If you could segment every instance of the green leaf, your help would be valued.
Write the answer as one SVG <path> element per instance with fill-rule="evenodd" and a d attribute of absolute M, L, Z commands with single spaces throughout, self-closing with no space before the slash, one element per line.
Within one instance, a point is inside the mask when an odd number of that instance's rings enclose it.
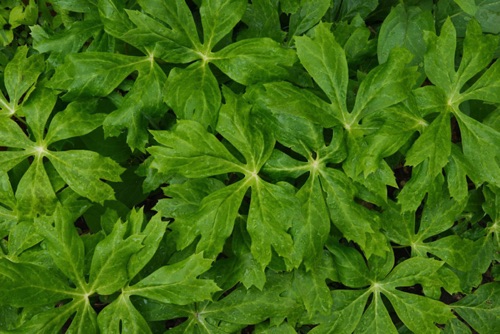
<path fill-rule="evenodd" d="M 104 26 L 105 32 L 117 38 L 121 38 L 126 32 L 131 30 L 134 27 L 132 23 L 128 18 L 124 10 L 125 3 L 121 1 L 113 0 L 99 0 L 97 3 L 99 13 L 99 17 Z"/>
<path fill-rule="evenodd" d="M 221 134 L 245 157 L 246 169 L 254 173 L 258 172 L 272 153 L 275 142 L 271 132 L 261 128 L 253 122 L 258 116 L 251 114 L 251 105 L 247 103 L 240 97 L 239 97 L 230 90 L 224 87 L 223 90 L 226 102 L 221 109 L 216 130 Z"/>
<path fill-rule="evenodd" d="M 404 211 L 415 211 L 420 205 L 425 195 L 428 191 L 429 185 L 436 181 L 439 177 L 433 177 L 430 168 L 430 164 L 429 160 L 424 160 L 424 161 L 412 169 L 412 175 L 409 181 L 404 186 L 400 193 L 398 195 L 398 204 L 400 204 Z"/>
<path fill-rule="evenodd" d="M 67 285 L 67 283 L 51 270 L 40 265 L 25 263 L 16 263 L 4 258 L 0 258 L 0 295 L 9 296 L 9 298 L 1 298 L 0 303 L 4 305 L 10 305 L 18 307 L 24 307 L 28 305 L 36 306 L 54 303 L 71 296 L 73 292 Z"/>
<path fill-rule="evenodd" d="M 330 291 L 325 281 L 327 278 L 332 279 L 332 274 L 335 270 L 331 255 L 329 255 L 326 251 L 315 256 L 316 264 L 310 266 L 310 270 L 306 272 L 304 269 L 299 269 L 294 272 L 294 277 L 293 286 L 295 291 L 299 294 L 303 301 L 306 309 L 310 316 L 317 314 L 326 314 L 331 308 L 334 302 L 330 293 Z"/>
<path fill-rule="evenodd" d="M 290 287 L 290 281 L 289 276 L 276 274 L 267 276 L 266 290 L 260 290 L 254 287 L 247 289 L 241 286 L 232 292 L 226 297 L 215 303 L 210 304 L 200 312 L 200 316 L 242 325 L 259 323 L 271 317 L 282 318 L 289 314 L 299 306 L 289 297 L 283 295 Z"/>
<path fill-rule="evenodd" d="M 30 0 L 29 3 L 24 3 L 13 8 L 12 9 L 9 16 L 9 22 L 12 26 L 11 29 L 16 28 L 21 25 L 32 25 L 37 22 L 38 14 L 38 7 L 34 0 Z"/>
<path fill-rule="evenodd" d="M 346 239 L 357 242 L 368 258 L 373 254 L 377 254 L 384 257 L 387 250 L 385 243 L 385 237 L 378 229 L 378 222 L 374 218 L 375 214 L 373 211 L 369 213 L 367 209 L 358 204 L 353 203 L 354 193 L 354 186 L 344 173 L 334 169 L 329 169 L 321 174 L 321 181 L 323 189 L 326 193 L 326 202 L 330 212 L 330 216 L 334 224 L 343 234 Z"/>
<path fill-rule="evenodd" d="M 23 112 L 26 116 L 26 121 L 35 138 L 39 142 L 44 138 L 45 128 L 48 120 L 53 110 L 57 100 L 57 96 L 50 90 L 45 88 L 39 88 L 31 95 L 29 100 L 23 105 Z"/>
<path fill-rule="evenodd" d="M 446 322 L 454 317 L 448 306 L 440 302 L 421 296 L 402 292 L 398 290 L 390 290 L 392 292 L 384 291 L 384 294 L 389 300 L 393 306 L 398 316 L 411 331 L 418 333 L 441 333 L 440 329 L 434 324 L 445 324 Z"/>
<path fill-rule="evenodd" d="M 334 303 L 329 315 L 316 327 L 309 332 L 312 334 L 321 334 L 325 333 L 332 334 L 348 334 L 352 333 L 358 325 L 363 313 L 364 307 L 368 299 L 369 295 L 368 291 L 364 290 L 335 290 L 331 292 Z"/>
<path fill-rule="evenodd" d="M 451 145 L 450 136 L 451 132 L 449 116 L 448 112 L 441 112 L 438 116 L 424 131 L 420 137 L 415 142 L 411 148 L 407 153 L 406 160 L 407 165 L 415 166 L 421 164 L 426 158 L 429 162 L 429 172 L 431 177 L 435 177 L 448 162 L 448 158 L 451 153 Z"/>
<path fill-rule="evenodd" d="M 73 150 L 71 151 L 51 151 L 47 156 L 63 180 L 77 193 L 96 202 L 102 202 L 106 200 L 114 198 L 114 192 L 111 186 L 100 180 L 105 180 L 119 182 L 121 179 L 119 175 L 125 170 L 116 163 L 116 162 L 109 158 L 101 156 L 95 152 L 80 150 Z"/>
<path fill-rule="evenodd" d="M 486 102 L 499 103 L 500 99 L 500 95 L 498 92 L 500 89 L 500 85 L 497 79 L 499 75 L 500 71 L 500 61 L 496 60 L 494 64 L 490 66 L 480 78 L 468 89 L 462 94 L 461 99 L 464 100 L 482 100 Z"/>
<path fill-rule="evenodd" d="M 224 187 L 224 184 L 218 180 L 210 178 L 203 178 L 201 179 L 191 179 L 181 184 L 172 184 L 162 190 L 167 197 L 168 198 L 159 200 L 154 209 L 159 212 L 165 217 L 176 218 L 184 215 L 193 213 L 197 211 L 202 200 L 211 193 Z"/>
<path fill-rule="evenodd" d="M 124 239 L 127 228 L 127 224 L 119 221 L 114 225 L 113 231 L 104 239 L 97 244 L 92 260 L 90 271 L 89 282 L 91 290 L 103 295 L 109 295 L 121 289 L 133 277 L 129 277 L 127 267 L 131 256 L 139 251 L 143 247 L 142 242 L 145 236 L 137 235 L 133 235 Z"/>
<path fill-rule="evenodd" d="M 30 154 L 25 151 L 8 151 L 6 152 L 1 152 L 0 155 L 0 171 L 4 173 L 7 172 L 16 166 L 21 162 L 27 158 Z"/>
<path fill-rule="evenodd" d="M 384 287 L 396 289 L 396 287 L 411 286 L 421 283 L 427 279 L 432 279 L 432 275 L 436 273 L 440 269 L 443 264 L 443 262 L 431 259 L 420 257 L 413 257 L 404 261 L 395 267 L 389 275 L 383 281 Z"/>
<path fill-rule="evenodd" d="M 492 282 L 480 286 L 473 294 L 468 295 L 459 301 L 451 305 L 454 311 L 461 317 L 475 330 L 479 333 L 485 333 L 494 332 L 500 325 L 498 314 L 500 306 L 498 302 L 498 298 L 500 286 L 498 282 Z"/>
<path fill-rule="evenodd" d="M 102 30 L 103 26 L 101 22 L 97 20 L 92 20 L 87 20 L 74 22 L 68 29 L 56 33 L 52 33 L 41 26 L 37 25 L 30 27 L 33 40 L 33 46 L 39 53 L 50 53 L 49 62 L 52 65 L 59 65 L 64 61 L 64 57 L 68 54 L 77 53 L 91 37 L 95 36 Z"/>
<path fill-rule="evenodd" d="M 424 31 L 434 31 L 434 20 L 430 11 L 425 11 L 418 7 L 412 7 L 406 8 L 402 3 L 391 9 L 391 11 L 384 21 L 381 27 L 377 47 L 377 54 L 379 63 L 385 63 L 388 59 L 391 50 L 397 47 L 405 47 L 412 52 L 414 57 L 410 64 L 417 65 L 423 62 L 426 49 L 426 45 L 423 37 Z"/>
<path fill-rule="evenodd" d="M 468 14 L 473 16 L 476 13 L 477 9 L 476 5 L 474 0 L 454 0 L 454 2 L 458 4 L 462 10 Z"/>
<path fill-rule="evenodd" d="M 286 79 L 290 77 L 290 69 L 296 61 L 295 53 L 291 50 L 283 47 L 273 40 L 268 38 L 253 38 L 236 42 L 229 45 L 217 52 L 213 53 L 209 60 L 228 76 L 233 80 L 241 84 L 248 85 L 261 82 L 268 82 L 282 79 Z"/>
<path fill-rule="evenodd" d="M 357 174 L 363 173 L 365 180 L 368 176 L 386 169 L 386 163 L 383 159 L 394 154 L 409 140 L 413 133 L 421 128 L 427 122 L 418 115 L 417 115 L 409 108 L 401 104 L 384 109 L 369 115 L 363 121 L 363 126 L 367 128 L 376 128 L 377 130 L 365 136 L 367 146 L 361 147 L 361 151 L 358 155 L 359 160 L 356 166 L 356 170 Z M 392 186 L 396 186 L 393 182 Z"/>
<path fill-rule="evenodd" d="M 431 82 L 445 91 L 448 97 L 452 92 L 454 83 L 456 79 L 455 65 L 454 64 L 456 45 L 456 32 L 451 20 L 447 18 L 441 29 L 441 33 L 439 37 L 432 32 L 424 33 L 427 46 L 427 51 L 424 60 L 425 70 L 426 74 Z"/>
<path fill-rule="evenodd" d="M 34 86 L 45 67 L 44 63 L 43 56 L 39 55 L 33 55 L 27 58 L 28 49 L 25 45 L 17 49 L 13 59 L 5 66 L 4 75 L 4 84 L 10 100 L 8 102 L 0 92 L 0 115 L 10 116 L 16 113 L 22 97 L 26 94 L 25 99 L 29 94 L 30 89 Z"/>
<path fill-rule="evenodd" d="M 247 7 L 247 1 L 243 0 L 232 0 L 228 1 L 222 0 L 211 0 L 209 1 L 202 1 L 202 4 L 200 8 L 201 21 L 203 28 L 203 47 L 207 50 L 212 50 L 215 45 L 226 35 L 228 34 L 241 19 Z"/>
<path fill-rule="evenodd" d="M 332 107 L 313 93 L 307 90 L 301 89 L 287 82 L 283 82 L 264 83 L 265 93 L 260 94 L 257 98 L 259 102 L 263 104 L 268 109 L 279 119 L 290 115 L 296 118 L 289 121 L 289 126 L 293 126 L 292 120 L 298 122 L 297 118 L 302 118 L 327 127 L 331 126 L 336 123 L 341 121 L 338 118 L 342 116 L 333 114 Z"/>
<path fill-rule="evenodd" d="M 278 184 L 271 184 L 257 178 L 253 181 L 252 188 L 252 194 L 247 224 L 247 228 L 252 240 L 251 251 L 257 261 L 263 265 L 267 265 L 271 260 L 272 254 L 271 249 L 274 249 L 278 255 L 291 260 L 293 248 L 293 241 L 287 230 L 296 222 L 300 224 L 301 220 L 300 206 L 299 202 L 294 196 L 293 190 L 288 187 Z"/>
<path fill-rule="evenodd" d="M 185 305 L 197 301 L 201 301 L 211 299 L 211 295 L 220 290 L 215 283 L 209 280 L 199 279 L 195 278 L 210 268 L 212 260 L 204 259 L 202 254 L 200 253 L 191 256 L 185 260 L 174 264 L 161 267 L 150 275 L 134 285 L 124 289 L 125 294 L 130 294 L 137 295 L 165 303 L 170 303 L 180 305 Z"/>
<path fill-rule="evenodd" d="M 193 49 L 193 44 L 188 40 L 187 42 L 183 33 L 178 30 L 173 30 L 164 24 L 153 18 L 145 13 L 133 10 L 127 10 L 126 13 L 131 21 L 135 24 L 136 28 L 128 30 L 122 35 L 117 37 L 122 39 L 128 43 L 137 47 L 147 53 L 151 52 L 156 57 L 169 62 L 176 63 L 188 63 L 195 60 L 200 59 L 200 55 L 197 51 Z"/>
<path fill-rule="evenodd" d="M 222 250 L 226 239 L 230 236 L 234 226 L 234 222 L 236 218 L 248 185 L 241 181 L 214 192 L 204 198 L 196 212 L 191 215 L 178 219 L 172 227 L 177 234 L 176 241 L 178 249 L 183 249 L 193 242 L 198 235 L 202 235 L 197 247 L 197 252 L 203 252 L 209 258 L 216 257 Z"/>
<path fill-rule="evenodd" d="M 129 225 L 132 225 L 134 220 L 136 221 L 135 225 L 137 229 L 133 234 L 144 235 L 143 245 L 145 246 L 136 253 L 132 254 L 128 264 L 128 271 L 129 277 L 135 277 L 146 265 L 153 257 L 159 247 L 164 235 L 166 229 L 167 223 L 162 221 L 159 214 L 153 216 L 143 229 L 144 219 L 142 207 L 140 211 L 132 211 L 129 220 Z"/>
<path fill-rule="evenodd" d="M 462 271 L 466 271 L 470 270 L 474 256 L 474 247 L 473 242 L 467 239 L 460 238 L 459 236 L 447 236 L 449 237 L 444 237 L 432 242 L 427 243 L 424 247 L 419 247 L 420 250 L 427 251 L 435 255 L 453 267 Z"/>
<path fill-rule="evenodd" d="M 372 70 L 368 74 L 361 83 L 358 91 L 351 118 L 356 121 L 373 112 L 389 107 L 405 100 L 416 79 L 416 67 L 407 67 L 413 57 L 408 50 L 401 48 L 394 48 L 391 52 L 386 62 Z"/>
<path fill-rule="evenodd" d="M 186 0 L 176 0 L 172 1 L 168 4 L 161 0 L 154 0 L 150 1 L 140 0 L 139 3 L 144 11 L 154 17 L 164 22 L 176 32 L 176 38 L 179 43 L 194 49 L 198 49 L 200 45 L 197 29 L 190 10 L 185 1 Z"/>
<path fill-rule="evenodd" d="M 469 327 L 461 321 L 455 318 L 450 321 L 445 328 L 444 331 L 445 334 L 470 334 L 472 333 Z"/>
<path fill-rule="evenodd" d="M 165 88 L 166 93 L 164 97 L 165 101 L 173 110 L 176 114 L 178 118 L 197 121 L 206 127 L 210 125 L 213 129 L 216 123 L 221 101 L 221 95 L 218 83 L 215 77 L 206 63 L 200 62 L 196 62 L 184 69 L 174 68 L 170 73 Z"/>
<path fill-rule="evenodd" d="M 66 333 L 89 333 L 98 331 L 97 316 L 96 312 L 93 308 L 91 304 L 86 300 L 83 306 L 80 306 L 71 322 L 71 324 L 68 329 Z"/>
<path fill-rule="evenodd" d="M 465 83 L 490 64 L 494 56 L 494 52 L 499 40 L 498 36 L 487 35 L 483 35 L 479 23 L 475 20 L 471 20 L 468 24 L 464 41 L 463 54 L 461 62 L 457 72 L 458 79 L 456 84 L 460 87 L 464 86 Z"/>
<path fill-rule="evenodd" d="M 57 267 L 80 289 L 86 289 L 86 284 L 84 277 L 84 244 L 79 236 L 71 218 L 71 213 L 58 204 L 53 217 L 51 219 L 41 218 L 36 222 L 36 226 L 38 233 L 44 237 L 48 247 L 49 253 Z M 56 227 L 51 227 L 53 220 Z"/>
<path fill-rule="evenodd" d="M 55 142 L 70 138 L 82 136 L 94 130 L 101 125 L 105 117 L 105 114 L 90 114 L 89 111 L 94 111 L 96 107 L 96 103 L 93 101 L 88 101 L 84 102 L 71 102 L 65 110 L 56 114 L 51 121 L 44 142 L 48 145 Z"/>
<path fill-rule="evenodd" d="M 56 196 L 52 185 L 46 171 L 41 157 L 36 157 L 34 162 L 30 166 L 19 182 L 16 192 L 16 196 L 18 203 L 18 208 L 26 217 L 34 217 L 38 214 L 48 214 L 54 210 L 56 202 Z"/>
<path fill-rule="evenodd" d="M 356 329 L 356 333 L 377 334 L 382 334 L 389 333 L 394 334 L 398 333 L 386 308 L 381 297 L 378 291 L 373 294 L 373 299 L 370 305 L 363 315 Z"/>
<path fill-rule="evenodd" d="M 500 178 L 497 177 L 500 175 L 500 166 L 496 160 L 500 155 L 500 147 L 494 143 L 500 142 L 500 133 L 497 131 L 481 123 L 462 113 L 457 113 L 457 119 L 459 123 L 463 142 L 463 151 L 470 163 L 474 165 L 482 180 L 500 187 Z M 481 150 L 476 149 L 481 146 Z"/>
<path fill-rule="evenodd" d="M 172 131 L 152 131 L 154 137 L 156 141 L 166 146 L 152 146 L 147 150 L 153 155 L 154 159 L 151 166 L 166 174 L 180 174 L 186 177 L 197 178 L 221 174 L 234 171 L 241 170 L 240 163 L 237 159 L 233 157 L 220 141 L 213 135 L 206 131 L 204 127 L 198 122 L 186 120 L 182 120 L 177 123 Z"/>
<path fill-rule="evenodd" d="M 17 259 L 23 252 L 40 243 L 44 238 L 35 233 L 35 229 L 31 221 L 19 221 L 16 225 L 12 226 L 8 235 L 9 240 L 8 245 L 8 255 L 10 259 Z"/>
<path fill-rule="evenodd" d="M 292 233 L 294 240 L 295 251 L 300 259 L 303 259 L 307 269 L 311 267 L 312 263 L 317 261 L 317 257 L 322 254 L 324 245 L 330 232 L 330 222 L 328 209 L 324 200 L 324 194 L 318 177 L 311 176 L 296 194 L 301 203 L 304 219 L 301 220 L 297 219 L 297 224 L 292 225 Z"/>
<path fill-rule="evenodd" d="M 152 332 L 148 324 L 141 314 L 139 313 L 126 295 L 122 294 L 114 301 L 100 312 L 97 318 L 98 325 L 101 332 L 115 333 L 126 332 L 142 334 L 150 334 Z"/>
<path fill-rule="evenodd" d="M 371 276 L 362 255 L 355 249 L 338 244 L 332 243 L 328 243 L 327 247 L 333 255 L 334 263 L 339 277 L 339 281 L 346 286 L 354 288 L 361 288 L 370 285 Z"/>
<path fill-rule="evenodd" d="M 242 19 L 242 20 L 249 28 L 243 31 L 239 35 L 242 39 L 256 37 L 268 37 L 278 42 L 282 42 L 285 34 L 281 29 L 280 18 L 279 20 L 278 2 L 271 0 L 256 0 L 251 3 L 253 4 L 248 4 L 247 9 Z M 284 6 L 281 2 L 280 6 Z"/>
<path fill-rule="evenodd" d="M 16 123 L 16 122 L 8 118 L 2 118 L 0 121 L 0 130 L 2 134 L 0 138 L 0 146 L 16 148 L 22 148 L 26 149 L 32 146 L 33 144 L 22 130 Z M 0 154 L 5 155 L 7 152 L 3 152 Z M 8 152 L 11 156 L 13 152 Z M 22 152 L 14 152 L 17 154 Z"/>
<path fill-rule="evenodd" d="M 152 118 L 161 116 L 165 113 L 162 98 L 162 94 L 166 77 L 163 71 L 157 64 L 152 62 L 150 67 L 141 71 L 134 85 L 123 99 L 117 109 L 107 115 L 104 121 L 103 126 L 106 136 L 119 136 L 124 129 L 128 129 L 126 142 L 132 150 L 137 149 L 144 152 L 149 139 L 148 131 L 149 121 Z"/>
<path fill-rule="evenodd" d="M 331 5 L 330 1 L 326 0 L 314 1 L 316 0 L 304 0 L 306 1 L 301 1 L 300 8 L 296 11 L 290 16 L 289 31 L 289 40 L 292 40 L 292 37 L 301 35 L 308 30 L 318 23 L 325 14 Z"/>
<path fill-rule="evenodd" d="M 60 331 L 71 315 L 75 313 L 75 309 L 77 305 L 74 303 L 69 303 L 60 307 L 50 308 L 49 310 L 35 314 L 32 318 L 25 322 L 20 326 L 13 331 L 15 333 L 35 333 L 48 334 L 58 332 Z"/>
<path fill-rule="evenodd" d="M 345 125 L 347 109 L 346 100 L 348 77 L 348 69 L 344 51 L 336 41 L 327 24 L 319 24 L 314 31 L 314 39 L 304 36 L 296 38 L 297 53 L 300 60 L 303 65 L 326 94 L 331 102 L 332 107 L 328 109 L 338 121 Z"/>
<path fill-rule="evenodd" d="M 343 20 L 348 21 L 358 15 L 362 17 L 362 18 L 366 18 L 369 14 L 377 8 L 378 4 L 377 0 L 352 0 L 350 1 L 342 2 L 340 9 L 340 14 Z"/>
<path fill-rule="evenodd" d="M 84 52 L 86 53 L 72 54 L 68 55 L 64 64 L 58 67 L 54 75 L 49 82 L 50 88 L 67 91 L 63 98 L 67 100 L 74 100 L 83 97 L 87 97 L 91 96 L 102 97 L 109 95 L 120 83 L 136 69 L 146 64 L 148 69 L 152 60 L 148 57 L 138 57 L 100 52 Z"/>

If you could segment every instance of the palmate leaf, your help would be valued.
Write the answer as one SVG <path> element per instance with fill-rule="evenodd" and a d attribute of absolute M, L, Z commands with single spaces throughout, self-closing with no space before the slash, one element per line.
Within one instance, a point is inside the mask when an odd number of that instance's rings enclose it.
<path fill-rule="evenodd" d="M 319 325 L 310 332 L 315 333 L 350 333 L 355 331 L 380 333 L 385 332 L 398 333 L 390 317 L 381 295 L 382 294 L 389 300 L 400 320 L 413 332 L 440 333 L 439 329 L 435 324 L 444 324 L 453 317 L 450 308 L 446 305 L 431 298 L 402 291 L 397 288 L 413 286 L 420 283 L 424 288 L 438 277 L 438 272 L 444 263 L 435 260 L 418 257 L 407 259 L 393 268 L 394 258 L 389 256 L 385 261 L 387 270 L 376 274 L 375 272 L 379 269 L 376 261 L 368 261 L 368 268 L 363 260 L 356 264 L 350 260 L 357 257 L 361 257 L 356 250 L 343 246 L 332 245 L 330 249 L 334 256 L 334 262 L 337 266 L 339 275 L 343 284 L 358 290 L 343 290 L 339 289 L 332 291 L 332 297 L 341 303 L 335 303 L 328 314 L 314 318 Z M 361 268 L 368 279 L 361 281 L 356 279 Z M 373 297 L 368 308 L 364 311 L 367 301 L 371 294 Z M 358 289 L 369 285 L 368 289 Z M 371 265 L 373 269 L 369 269 Z"/>
<path fill-rule="evenodd" d="M 0 140 L 0 145 L 10 147 L 23 149 L 19 151 L 8 151 L 0 152 L 0 159 L 3 163 L 1 170 L 7 172 L 29 156 L 34 156 L 33 162 L 19 182 L 16 193 L 20 208 L 29 216 L 52 212 L 56 201 L 55 190 L 48 176 L 45 158 L 50 161 L 64 181 L 77 193 L 99 203 L 114 196 L 113 188 L 101 180 L 118 182 L 123 169 L 115 162 L 94 152 L 82 150 L 62 151 L 53 151 L 49 148 L 51 144 L 65 139 L 87 134 L 99 126 L 105 116 L 101 114 L 89 114 L 75 111 L 81 106 L 78 102 L 69 104 L 65 110 L 54 116 L 45 135 L 45 129 L 57 98 L 51 91 L 45 88 L 38 88 L 23 105 L 23 112 L 26 116 L 26 121 L 33 138 L 28 138 L 22 131 L 16 123 L 9 119 L 1 119 L 0 128 L 5 129 L 6 136 Z"/>
<path fill-rule="evenodd" d="M 433 188 L 429 189 L 429 194 L 425 203 L 421 216 L 420 221 L 416 223 L 415 213 L 411 212 L 401 212 L 401 208 L 391 203 L 382 217 L 382 221 L 390 240 L 398 244 L 412 247 L 412 254 L 426 257 L 428 253 L 435 255 L 451 266 L 462 271 L 470 271 L 474 260 L 476 247 L 472 241 L 461 237 L 457 235 L 452 235 L 440 238 L 435 241 L 429 239 L 446 231 L 451 228 L 460 214 L 464 210 L 465 203 L 450 199 L 446 187 L 442 182 L 436 182 Z M 417 231 L 414 229 L 418 226 Z"/>
<path fill-rule="evenodd" d="M 412 59 L 408 51 L 401 49 L 394 49 L 386 62 L 372 70 L 360 84 L 352 110 L 348 110 L 347 104 L 348 84 L 348 68 L 345 52 L 335 39 L 327 24 L 319 24 L 314 30 L 313 37 L 304 36 L 296 38 L 297 54 L 302 64 L 328 98 L 329 104 L 310 92 L 284 83 L 273 83 L 264 85 L 265 89 L 258 98 L 272 113 L 280 116 L 290 114 L 299 118 L 304 118 L 326 128 L 341 124 L 347 132 L 350 147 L 348 160 L 344 164 L 344 169 L 347 175 L 355 181 L 366 186 L 369 190 L 379 195 L 382 201 L 386 199 L 386 184 L 395 186 L 393 174 L 387 166 L 377 161 L 377 167 L 381 164 L 383 168 L 373 168 L 368 166 L 363 170 L 364 164 L 358 160 L 368 145 L 362 136 L 364 132 L 372 132 L 371 126 L 365 128 L 358 123 L 365 117 L 378 113 L 382 116 L 385 109 L 405 100 L 416 76 L 415 69 L 405 66 Z M 415 123 L 422 121 L 416 117 Z"/>
<path fill-rule="evenodd" d="M 90 269 L 85 267 L 84 260 L 87 256 L 84 243 L 72 222 L 78 215 L 59 205 L 54 216 L 39 218 L 36 222 L 37 229 L 45 238 L 48 252 L 55 266 L 49 269 L 33 263 L 13 262 L 6 258 L 0 259 L 0 265 L 4 267 L 1 271 L 0 278 L 2 285 L 0 295 L 4 295 L 4 289 L 13 295 L 9 298 L 2 298 L 2 304 L 22 307 L 54 305 L 64 300 L 70 300 L 60 307 L 55 308 L 49 307 L 26 321 L 21 321 L 16 329 L 17 333 L 33 331 L 44 333 L 52 333 L 60 330 L 73 314 L 69 330 L 77 332 L 97 331 L 97 326 L 102 331 L 120 326 L 126 331 L 137 330 L 139 324 L 144 332 L 150 332 L 148 325 L 129 299 L 131 295 L 138 295 L 169 303 L 187 304 L 210 298 L 219 288 L 210 280 L 202 280 L 195 278 L 210 267 L 211 261 L 203 258 L 202 254 L 194 255 L 183 261 L 160 268 L 145 278 L 130 286 L 132 280 L 153 257 L 165 232 L 166 225 L 156 216 L 146 223 L 142 210 L 132 211 L 128 220 L 124 222 L 118 221 L 111 233 L 96 243 L 95 248 L 92 252 Z M 110 294 L 121 289 L 118 298 L 97 315 L 90 303 L 89 296 Z M 55 227 L 50 226 L 55 220 Z"/>
<path fill-rule="evenodd" d="M 285 317 L 300 314 L 302 308 L 294 299 L 286 295 L 292 285 L 292 278 L 290 274 L 280 274 L 269 272 L 266 276 L 266 289 L 260 290 L 254 286 L 248 289 L 240 285 L 223 297 L 217 300 L 183 306 L 173 305 L 164 305 L 156 303 L 141 304 L 139 308 L 149 321 L 157 321 L 184 317 L 188 319 L 180 325 L 169 329 L 168 333 L 231 333 L 238 332 L 250 324 L 259 324 L 269 318 L 271 324 L 280 325 Z"/>
<path fill-rule="evenodd" d="M 265 129 L 259 128 L 252 122 L 251 107 L 233 93 L 225 89 L 226 104 L 222 107 L 217 128 L 221 135 L 238 150 L 245 162 L 238 160 L 216 137 L 205 130 L 199 123 L 191 121 L 179 121 L 172 131 L 154 131 L 153 135 L 162 146 L 154 146 L 149 149 L 154 159 L 151 166 L 167 176 L 177 174 L 190 178 L 200 178 L 232 172 L 242 173 L 244 178 L 228 186 L 211 193 L 202 200 L 198 209 L 192 213 L 176 217 L 177 222 L 172 225 L 175 231 L 178 247 L 185 248 L 194 241 L 197 236 L 202 235 L 197 245 L 197 252 L 203 252 L 210 257 L 214 257 L 221 252 L 226 239 L 231 233 L 243 198 L 247 190 L 251 187 L 251 197 L 248 221 L 248 230 L 252 239 L 252 253 L 255 258 L 264 268 L 271 260 L 271 248 L 289 261 L 291 265 L 297 265 L 297 261 L 292 259 L 293 241 L 287 231 L 296 221 L 300 221 L 301 216 L 293 190 L 285 185 L 275 185 L 262 180 L 258 174 L 263 165 L 272 152 L 274 140 Z M 274 207 L 267 211 L 266 207 Z"/>
<path fill-rule="evenodd" d="M 476 183 L 487 182 L 498 186 L 500 167 L 497 161 L 500 151 L 495 143 L 500 140 L 498 132 L 462 112 L 462 103 L 472 99 L 496 103 L 500 100 L 497 78 L 498 61 L 489 67 L 471 86 L 464 90 L 470 80 L 487 67 L 491 63 L 498 40 L 497 36 L 483 35 L 477 21 L 473 20 L 468 24 L 463 46 L 463 55 L 459 68 L 455 69 L 456 31 L 450 19 L 444 23 L 439 37 L 430 31 L 425 34 L 427 49 L 424 59 L 425 71 L 429 79 L 435 86 L 421 88 L 415 91 L 416 100 L 423 113 L 440 113 L 429 126 L 425 128 L 408 153 L 406 164 L 420 167 L 416 170 L 424 172 L 417 173 L 399 195 L 399 202 L 405 210 L 413 210 L 417 208 L 434 179 L 455 157 L 450 158 L 451 152 L 451 133 L 449 116 L 454 116 L 459 123 L 464 159 L 468 164 L 478 166 L 469 176 Z M 455 180 L 449 184 L 451 195 L 460 200 L 466 197 L 466 188 L 454 186 L 464 181 L 468 171 L 462 172 L 460 176 L 455 174 Z M 456 170 L 457 166 L 448 167 Z M 476 150 L 480 146 L 485 149 Z"/>
<path fill-rule="evenodd" d="M 114 0 L 100 1 L 106 30 L 114 36 L 136 47 L 146 54 L 173 63 L 191 64 L 186 68 L 174 68 L 166 81 L 164 100 L 173 110 L 178 118 L 199 121 L 203 126 L 215 128 L 221 101 L 221 97 L 219 85 L 208 64 L 213 63 L 229 77 L 239 83 L 247 85 L 255 82 L 270 81 L 290 77 L 290 69 L 296 60 L 294 52 L 281 46 L 270 38 L 253 38 L 239 41 L 217 50 L 217 46 L 222 39 L 230 33 L 245 13 L 247 2 L 242 0 L 221 1 L 217 0 L 202 0 L 199 10 L 201 16 L 202 38 L 201 41 L 191 11 L 184 0 L 177 0 L 166 6 L 164 2 L 159 0 L 138 2 L 145 13 L 134 10 L 125 10 Z M 163 95 L 159 92 L 156 97 Z"/>
<path fill-rule="evenodd" d="M 297 178 L 309 171 L 309 177 L 296 195 L 301 200 L 304 217 L 303 223 L 292 226 L 292 231 L 296 245 L 295 249 L 299 258 L 304 258 L 306 266 L 321 252 L 330 229 L 330 220 L 343 233 L 345 237 L 359 244 L 368 257 L 377 253 L 381 255 L 386 251 L 384 235 L 379 231 L 377 220 L 373 218 L 373 213 L 353 201 L 357 194 L 356 186 L 345 174 L 337 169 L 326 167 L 330 163 L 340 163 L 345 157 L 343 132 L 337 127 L 333 129 L 333 137 L 330 143 L 326 146 L 321 126 L 316 126 L 306 118 L 293 112 L 304 108 L 308 105 L 305 101 L 297 104 L 298 108 L 281 108 L 277 102 L 282 98 L 275 99 L 270 95 L 266 94 L 262 104 L 267 109 L 262 112 L 273 112 L 271 123 L 275 129 L 278 141 L 292 149 L 304 157 L 308 161 L 298 161 L 280 151 L 276 150 L 264 166 L 264 172 L 276 180 L 292 178 Z M 267 87 L 278 88 L 275 84 L 265 85 Z"/>
<path fill-rule="evenodd" d="M 65 63 L 57 68 L 56 72 L 49 83 L 49 86 L 55 89 L 67 91 L 63 99 L 73 100 L 91 97 L 103 97 L 108 95 L 134 71 L 138 71 L 138 76 L 135 83 L 122 100 L 118 99 L 117 109 L 108 115 L 103 123 L 106 136 L 118 136 L 123 129 L 127 129 L 127 143 L 133 149 L 144 150 L 149 138 L 147 131 L 148 119 L 163 115 L 165 111 L 161 98 L 161 94 L 166 77 L 163 71 L 155 62 L 152 55 L 145 57 L 138 57 L 100 52 L 87 52 L 68 56 Z"/>

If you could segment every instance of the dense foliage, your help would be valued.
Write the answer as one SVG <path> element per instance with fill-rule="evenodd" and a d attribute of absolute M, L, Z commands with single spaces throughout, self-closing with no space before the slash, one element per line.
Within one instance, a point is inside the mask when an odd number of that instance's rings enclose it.
<path fill-rule="evenodd" d="M 0 333 L 312 333 L 493 333 L 500 328 L 500 125 L 500 1 L 496 0 L 366 0 L 39 0 L 5 0 L 0 7 Z"/>

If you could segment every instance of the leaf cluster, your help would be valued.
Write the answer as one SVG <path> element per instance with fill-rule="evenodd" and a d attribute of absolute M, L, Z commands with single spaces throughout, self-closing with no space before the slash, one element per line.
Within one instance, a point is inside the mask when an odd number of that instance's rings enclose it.
<path fill-rule="evenodd" d="M 0 333 L 441 333 L 494 333 L 500 326 L 500 71 L 499 2 L 495 0 L 383 1 L 331 0 L 75 0 L 31 1 L 9 0 L 0 9 L 0 296 Z"/>

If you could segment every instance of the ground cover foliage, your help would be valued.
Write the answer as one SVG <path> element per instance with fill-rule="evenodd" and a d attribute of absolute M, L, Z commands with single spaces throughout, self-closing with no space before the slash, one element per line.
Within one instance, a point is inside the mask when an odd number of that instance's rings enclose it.
<path fill-rule="evenodd" d="M 499 238 L 500 232 L 500 2 L 496 0 L 383 1 L 277 0 L 71 0 L 33 1 L 5 0 L 0 7 L 0 250 L 0 333 L 427 333 L 493 333 L 500 328 Z"/>

